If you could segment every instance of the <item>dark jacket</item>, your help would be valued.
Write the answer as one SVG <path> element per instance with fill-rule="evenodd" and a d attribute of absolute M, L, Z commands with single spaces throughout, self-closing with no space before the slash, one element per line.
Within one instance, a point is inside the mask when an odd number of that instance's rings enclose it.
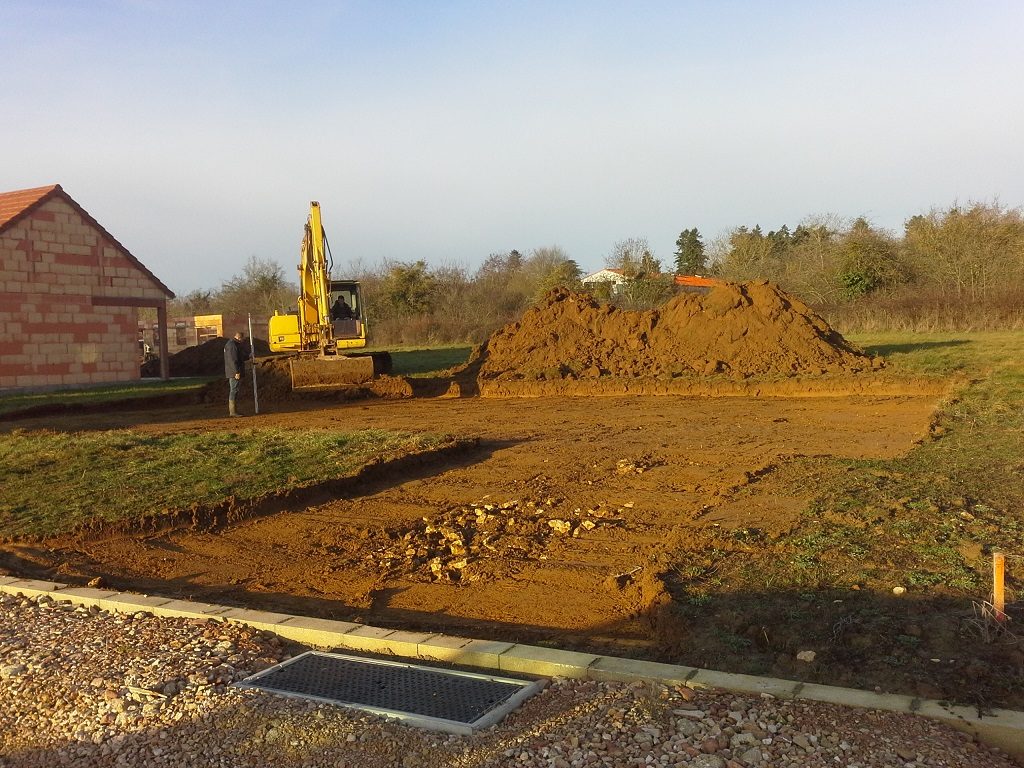
<path fill-rule="evenodd" d="M 230 338 L 227 342 L 224 348 L 225 374 L 225 378 L 234 378 L 235 374 L 244 374 L 244 363 L 245 357 L 243 353 L 242 346 L 234 338 Z"/>

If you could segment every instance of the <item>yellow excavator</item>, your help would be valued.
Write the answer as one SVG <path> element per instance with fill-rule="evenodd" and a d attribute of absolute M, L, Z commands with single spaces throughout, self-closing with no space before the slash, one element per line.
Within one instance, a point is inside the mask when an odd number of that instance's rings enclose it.
<path fill-rule="evenodd" d="M 330 249 L 322 223 L 319 203 L 312 201 L 301 249 L 301 262 L 298 267 L 300 292 L 297 303 L 297 312 L 277 313 L 269 320 L 268 334 L 271 352 L 290 353 L 289 361 L 293 390 L 328 390 L 354 387 L 369 381 L 377 374 L 390 372 L 391 363 L 388 353 L 355 354 L 351 351 L 366 347 L 366 317 L 358 280 L 331 280 Z"/>

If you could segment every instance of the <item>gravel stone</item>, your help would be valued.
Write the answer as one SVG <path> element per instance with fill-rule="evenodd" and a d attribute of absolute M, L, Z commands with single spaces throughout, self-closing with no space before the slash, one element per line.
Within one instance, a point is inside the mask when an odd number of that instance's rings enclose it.
<path fill-rule="evenodd" d="M 844 708 L 826 704 L 639 683 L 624 684 L 558 679 L 496 726 L 467 738 L 422 730 L 392 720 L 344 708 L 235 688 L 229 684 L 289 658 L 289 647 L 276 636 L 241 625 L 80 609 L 68 603 L 0 595 L 0 768 L 112 768 L 172 766 L 326 768 L 722 768 L 1013 768 L 1014 761 L 943 725 L 910 715 Z"/>

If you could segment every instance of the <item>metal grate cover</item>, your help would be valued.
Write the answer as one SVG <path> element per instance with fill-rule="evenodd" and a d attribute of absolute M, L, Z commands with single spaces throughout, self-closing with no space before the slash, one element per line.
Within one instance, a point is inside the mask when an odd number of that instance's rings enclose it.
<path fill-rule="evenodd" d="M 545 681 L 528 681 L 441 669 L 393 661 L 314 651 L 310 651 L 249 677 L 236 685 L 243 688 L 255 688 L 276 693 L 342 705 L 402 719 L 412 725 L 463 734 L 494 724 L 543 687 Z"/>

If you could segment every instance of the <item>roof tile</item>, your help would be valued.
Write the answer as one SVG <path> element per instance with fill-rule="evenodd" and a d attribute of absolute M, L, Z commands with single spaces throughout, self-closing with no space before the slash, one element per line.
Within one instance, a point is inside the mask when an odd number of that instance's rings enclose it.
<path fill-rule="evenodd" d="M 0 230 L 12 220 L 18 217 L 28 209 L 34 206 L 51 193 L 58 189 L 60 185 L 49 185 L 43 187 L 0 193 Z"/>

